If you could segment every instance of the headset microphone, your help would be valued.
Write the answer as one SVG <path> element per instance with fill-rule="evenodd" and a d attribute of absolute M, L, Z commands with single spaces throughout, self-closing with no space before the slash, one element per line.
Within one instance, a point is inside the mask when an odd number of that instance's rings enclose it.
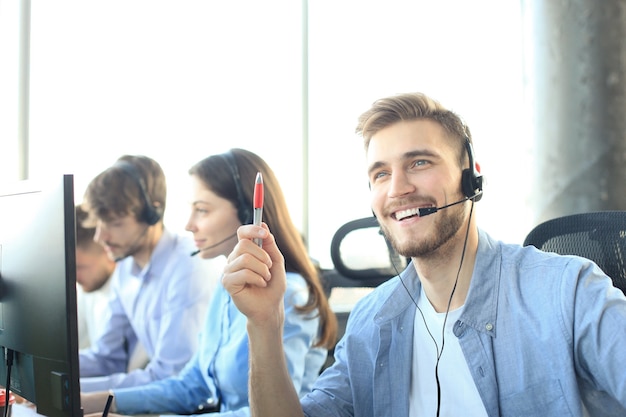
<path fill-rule="evenodd" d="M 231 235 L 216 243 L 212 245 L 201 248 L 194 251 L 190 253 L 190 256 L 194 256 L 199 254 L 200 252 L 214 248 L 237 236 L 237 233 L 235 233 Z"/>
<path fill-rule="evenodd" d="M 472 197 L 465 197 L 464 199 L 439 207 L 427 207 L 418 209 L 418 216 L 421 217 L 436 213 L 438 211 L 464 202 L 469 200 L 473 200 L 481 195 L 482 191 L 477 193 Z"/>

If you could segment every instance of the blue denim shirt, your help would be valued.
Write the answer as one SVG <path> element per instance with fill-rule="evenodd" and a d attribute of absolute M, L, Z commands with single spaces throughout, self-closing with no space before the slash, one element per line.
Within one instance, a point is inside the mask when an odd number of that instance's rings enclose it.
<path fill-rule="evenodd" d="M 559 417 L 583 415 L 583 401 L 591 416 L 626 416 L 626 298 L 596 265 L 583 258 L 545 253 L 534 248 L 507 244 L 494 240 L 481 230 L 474 272 L 463 312 L 454 329 L 476 386 L 489 416 Z M 399 279 L 395 277 L 361 300 L 351 313 L 346 332 L 335 351 L 336 362 L 319 377 L 311 393 L 301 400 L 306 416 L 408 416 L 413 342 L 413 326 L 416 308 Z M 418 297 L 421 285 L 415 269 L 410 265 L 401 275 L 413 297 Z"/>

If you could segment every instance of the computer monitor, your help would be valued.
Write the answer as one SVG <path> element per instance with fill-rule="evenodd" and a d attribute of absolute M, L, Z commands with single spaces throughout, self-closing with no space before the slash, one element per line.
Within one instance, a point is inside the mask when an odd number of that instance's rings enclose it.
<path fill-rule="evenodd" d="M 61 175 L 51 180 L 38 182 L 31 180 L 19 181 L 12 184 L 0 184 L 0 344 L 1 349 L 0 385 L 7 386 L 7 374 L 10 374 L 10 389 L 35 404 L 38 413 L 50 417 L 74 417 L 83 415 L 80 403 L 76 293 L 74 184 L 72 175 Z M 5 358 L 8 351 L 14 352 L 13 363 L 9 373 Z"/>

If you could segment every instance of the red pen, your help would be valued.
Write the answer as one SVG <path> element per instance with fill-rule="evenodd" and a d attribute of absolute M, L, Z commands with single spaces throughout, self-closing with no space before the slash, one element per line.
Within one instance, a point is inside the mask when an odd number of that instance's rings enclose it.
<path fill-rule="evenodd" d="M 260 226 L 262 222 L 262 217 L 264 198 L 264 190 L 262 174 L 259 172 L 257 172 L 255 182 L 253 202 L 253 224 Z M 262 238 L 255 238 L 254 241 L 259 247 L 262 247 Z"/>

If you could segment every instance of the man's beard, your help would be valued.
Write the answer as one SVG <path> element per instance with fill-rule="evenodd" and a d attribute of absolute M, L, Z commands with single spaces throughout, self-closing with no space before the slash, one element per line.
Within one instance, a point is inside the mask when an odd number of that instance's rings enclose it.
<path fill-rule="evenodd" d="M 464 210 L 461 208 L 454 210 L 443 210 L 437 213 L 435 220 L 434 236 L 411 239 L 407 242 L 401 243 L 393 237 L 391 232 L 381 222 L 381 229 L 384 235 L 398 254 L 408 258 L 429 258 L 455 235 L 462 226 L 464 219 Z"/>

